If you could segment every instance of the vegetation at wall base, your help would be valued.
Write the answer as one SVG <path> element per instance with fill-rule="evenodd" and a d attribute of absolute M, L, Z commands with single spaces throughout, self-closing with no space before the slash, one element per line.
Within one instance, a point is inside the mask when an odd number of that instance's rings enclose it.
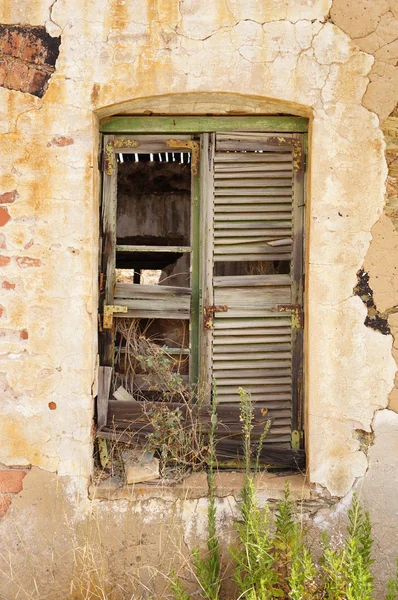
<path fill-rule="evenodd" d="M 268 503 L 264 508 L 259 506 L 255 486 L 255 479 L 259 464 L 258 458 L 270 423 L 265 423 L 260 442 L 254 449 L 251 438 L 253 411 L 250 395 L 240 387 L 242 433 L 244 437 L 244 455 L 245 470 L 239 509 L 239 517 L 236 522 L 237 543 L 229 549 L 234 565 L 234 580 L 237 589 L 236 598 L 251 600 L 375 600 L 374 579 L 372 573 L 373 560 L 371 554 L 373 542 L 369 514 L 363 510 L 355 493 L 348 514 L 347 538 L 337 545 L 332 543 L 325 532 L 321 537 L 321 556 L 316 561 L 313 556 L 305 527 L 299 511 L 299 505 L 291 497 L 288 483 L 286 483 L 283 498 L 277 502 L 276 510 L 273 517 Z M 185 600 L 197 596 L 210 600 L 219 600 L 222 596 L 222 579 L 220 571 L 220 546 L 216 531 L 215 480 L 214 463 L 210 460 L 207 553 L 205 558 L 199 558 L 199 550 L 194 550 L 192 567 L 198 587 L 197 592 L 190 595 L 185 591 L 182 582 L 173 575 L 172 588 L 175 600 Z M 396 576 L 388 582 L 386 600 L 398 600 L 398 560 Z M 254 455 L 256 468 L 251 470 Z M 210 434 L 214 442 L 215 427 Z"/>

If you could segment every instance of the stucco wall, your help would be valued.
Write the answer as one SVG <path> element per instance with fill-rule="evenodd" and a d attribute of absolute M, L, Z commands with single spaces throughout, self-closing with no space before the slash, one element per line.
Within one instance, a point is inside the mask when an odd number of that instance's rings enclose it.
<path fill-rule="evenodd" d="M 359 269 L 368 270 L 377 308 L 385 312 L 395 306 L 397 240 L 390 212 L 383 215 L 387 169 L 384 138 L 379 117 L 385 119 L 396 104 L 390 58 L 378 53 L 383 43 L 382 13 L 397 19 L 396 2 L 385 0 L 371 4 L 378 7 L 376 45 L 362 41 L 370 26 L 352 32 L 353 15 L 345 10 L 350 3 L 325 0 L 260 1 L 220 0 L 204 4 L 198 0 L 149 0 L 131 3 L 121 0 L 39 0 L 17 3 L 9 1 L 0 6 L 0 23 L 44 26 L 52 36 L 61 36 L 60 53 L 43 97 L 1 86 L 0 265 L 1 269 L 0 368 L 2 391 L 0 442 L 0 464 L 23 468 L 31 465 L 48 472 L 54 494 L 54 472 L 62 481 L 67 512 L 83 518 L 92 509 L 86 493 L 92 469 L 92 425 L 96 362 L 98 218 L 99 173 L 97 167 L 98 119 L 113 113 L 228 114 L 283 113 L 307 116 L 310 120 L 310 159 L 307 190 L 306 369 L 307 444 L 310 482 L 327 496 L 344 497 L 360 477 L 371 482 L 372 472 L 362 439 L 365 432 L 371 432 L 374 415 L 389 422 L 396 401 L 387 408 L 396 370 L 393 337 L 364 325 L 369 309 L 354 291 Z M 10 536 L 11 525 L 29 513 L 28 543 L 35 543 L 42 515 L 47 513 L 44 497 L 29 508 L 28 495 L 19 514 L 17 498 L 5 489 L 8 506 L 0 526 Z M 109 522 L 117 524 L 121 512 L 132 510 L 147 518 L 152 506 L 112 502 L 98 503 Z M 397 464 L 389 462 L 385 477 L 396 477 Z M 397 443 L 397 428 L 391 427 L 388 436 Z M 386 442 L 375 433 L 375 449 Z M 394 310 L 387 314 L 394 335 Z M 383 547 L 383 553 L 398 554 L 398 549 Z M 32 479 L 43 472 L 34 468 L 28 475 Z M 397 536 L 397 522 L 391 526 Z"/>

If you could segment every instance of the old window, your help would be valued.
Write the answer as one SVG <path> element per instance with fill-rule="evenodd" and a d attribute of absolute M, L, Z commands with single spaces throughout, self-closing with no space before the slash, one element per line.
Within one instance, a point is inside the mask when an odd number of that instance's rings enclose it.
<path fill-rule="evenodd" d="M 202 118 L 114 117 L 103 125 L 103 180 L 101 218 L 100 321 L 100 372 L 97 416 L 100 438 L 122 437 L 127 430 L 146 434 L 140 408 L 165 401 L 178 405 L 178 393 L 173 392 L 173 381 L 184 382 L 210 402 L 212 383 L 215 379 L 223 434 L 217 446 L 222 460 L 231 465 L 241 451 L 238 387 L 242 387 L 251 393 L 259 428 L 265 417 L 272 422 L 261 456 L 263 462 L 276 466 L 303 468 L 303 290 L 304 274 L 303 247 L 306 120 L 292 117 Z M 167 377 L 161 372 L 166 364 Z"/>

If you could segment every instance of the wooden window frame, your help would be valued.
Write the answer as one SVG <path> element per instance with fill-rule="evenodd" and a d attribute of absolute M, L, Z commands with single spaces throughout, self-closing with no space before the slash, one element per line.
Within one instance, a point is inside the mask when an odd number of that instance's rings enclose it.
<path fill-rule="evenodd" d="M 206 146 L 206 137 L 213 133 L 239 131 L 271 133 L 276 135 L 283 134 L 302 134 L 304 159 L 308 150 L 308 119 L 301 117 L 287 116 L 140 116 L 114 116 L 103 119 L 100 124 L 100 134 L 108 136 L 127 136 L 143 134 L 200 135 L 204 146 Z M 204 289 L 203 272 L 200 276 L 193 277 L 191 324 L 191 362 L 192 366 L 191 379 L 203 378 L 206 371 L 210 373 L 210 367 L 206 360 L 202 361 L 199 370 L 199 352 L 200 342 L 207 343 L 203 334 L 203 310 L 204 300 L 201 296 L 201 289 Z M 207 226 L 200 211 L 200 207 L 203 200 L 203 190 L 201 190 L 199 175 L 193 173 L 192 222 L 192 272 L 199 273 L 204 256 L 200 247 L 200 231 Z M 296 396 L 293 400 L 292 448 L 303 448 L 303 434 L 304 426 L 303 407 L 304 403 L 302 395 L 303 383 L 302 378 L 297 387 Z M 294 362 L 303 364 L 303 352 L 302 329 L 295 330 L 293 335 L 301 337 L 301 353 L 295 353 Z M 305 179 L 305 164 L 302 164 L 302 175 L 299 180 L 299 193 L 304 193 Z M 204 164 L 208 158 L 205 152 L 200 151 L 200 165 Z M 302 259 L 302 277 L 304 281 L 305 264 Z M 293 274 L 293 278 L 297 281 L 297 274 Z M 207 183 L 202 181 L 202 185 Z"/>

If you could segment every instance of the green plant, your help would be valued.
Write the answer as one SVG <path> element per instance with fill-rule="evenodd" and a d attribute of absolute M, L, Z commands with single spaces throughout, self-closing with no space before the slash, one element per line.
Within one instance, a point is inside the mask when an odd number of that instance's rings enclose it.
<path fill-rule="evenodd" d="M 216 385 L 213 381 L 212 404 L 208 444 L 208 453 L 207 457 L 208 471 L 207 477 L 209 490 L 209 499 L 207 515 L 208 519 L 207 550 L 205 557 L 201 557 L 199 548 L 193 549 L 193 565 L 196 575 L 196 579 L 200 588 L 200 595 L 208 600 L 218 600 L 221 586 L 220 561 L 220 556 L 219 541 L 216 530 L 216 468 L 217 464 L 216 453 L 216 434 L 218 425 Z M 181 581 L 172 574 L 172 588 L 175 600 L 186 600 L 186 595 Z"/>
<path fill-rule="evenodd" d="M 398 560 L 397 558 L 396 565 L 396 571 L 395 576 L 388 581 L 387 589 L 387 593 L 386 600 L 397 600 L 398 598 Z"/>

